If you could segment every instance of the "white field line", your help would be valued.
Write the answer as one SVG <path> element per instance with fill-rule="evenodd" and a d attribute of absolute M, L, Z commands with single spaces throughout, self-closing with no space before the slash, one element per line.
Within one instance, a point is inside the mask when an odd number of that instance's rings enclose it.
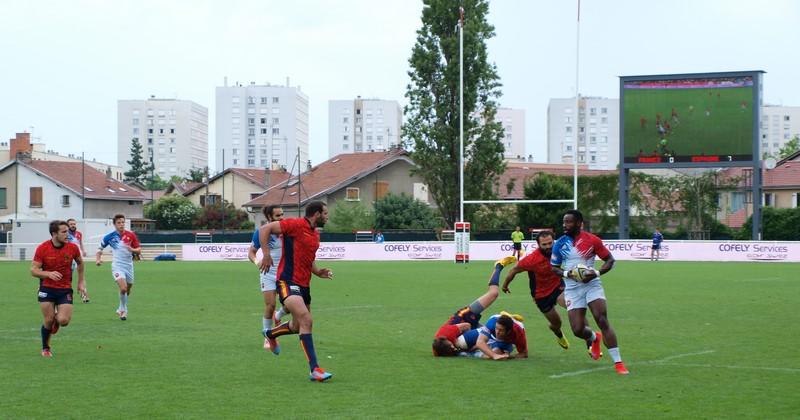
<path fill-rule="evenodd" d="M 650 361 L 628 363 L 628 365 L 631 366 L 641 364 L 655 364 L 662 363 L 679 358 L 713 353 L 715 350 L 707 350 L 698 352 L 680 354 L 669 356 L 661 359 Z M 602 366 L 594 368 L 575 371 L 552 375 L 549 377 L 552 379 L 557 379 L 561 378 L 581 375 L 598 371 L 610 369 L 613 366 Z"/>

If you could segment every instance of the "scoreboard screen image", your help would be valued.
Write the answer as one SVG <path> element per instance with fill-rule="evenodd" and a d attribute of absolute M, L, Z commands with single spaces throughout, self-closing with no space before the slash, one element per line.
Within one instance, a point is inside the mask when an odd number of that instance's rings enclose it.
<path fill-rule="evenodd" d="M 708 77 L 701 75 L 692 75 L 688 77 L 667 76 L 623 77 L 621 83 L 623 130 L 623 164 L 656 164 L 660 166 L 680 163 L 701 164 L 748 162 L 753 162 L 754 126 L 758 110 L 754 90 L 759 86 L 753 75 L 739 75 Z"/>

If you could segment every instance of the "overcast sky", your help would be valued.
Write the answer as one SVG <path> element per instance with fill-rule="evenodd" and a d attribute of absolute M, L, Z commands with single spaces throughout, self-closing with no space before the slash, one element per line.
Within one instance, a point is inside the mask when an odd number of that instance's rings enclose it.
<path fill-rule="evenodd" d="M 116 164 L 117 99 L 144 99 L 151 96 L 192 100 L 209 109 L 209 151 L 215 150 L 215 86 L 221 86 L 226 75 L 230 82 L 284 84 L 287 77 L 310 97 L 310 156 L 314 165 L 328 159 L 328 100 L 372 97 L 404 102 L 408 63 L 422 9 L 421 1 L 344 0 L 152 1 L 2 0 L 0 15 L 0 135 L 5 141 L 21 131 L 32 131 L 36 139 L 62 154 L 86 152 L 87 157 Z M 638 0 L 585 0 L 581 1 L 579 91 L 584 95 L 618 98 L 618 76 L 625 75 L 751 70 L 765 70 L 764 103 L 800 106 L 800 2 L 793 0 L 674 0 L 670 2 Z M 576 21 L 577 1 L 497 0 L 491 3 L 489 21 L 496 27 L 496 37 L 488 42 L 491 61 L 496 63 L 503 83 L 501 105 L 526 110 L 526 151 L 537 161 L 546 161 L 546 115 L 548 99 L 575 95 Z"/>

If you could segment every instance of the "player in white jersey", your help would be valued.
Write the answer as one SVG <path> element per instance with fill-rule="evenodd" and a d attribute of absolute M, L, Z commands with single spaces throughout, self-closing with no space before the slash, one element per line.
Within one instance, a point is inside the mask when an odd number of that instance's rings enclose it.
<path fill-rule="evenodd" d="M 82 257 L 86 257 L 87 253 L 83 245 L 82 237 L 82 233 L 77 230 L 77 222 L 74 218 L 67 219 L 68 231 L 68 242 L 76 244 L 78 246 L 81 253 Z M 90 299 L 89 298 L 88 293 L 85 289 L 80 292 L 81 296 L 82 303 L 89 303 Z M 73 272 L 77 268 L 77 263 L 73 262 L 72 267 Z"/>
<path fill-rule="evenodd" d="M 260 273 L 260 279 L 261 291 L 264 299 L 265 309 L 262 321 L 262 333 L 266 331 L 279 323 L 280 319 L 285 313 L 283 307 L 276 311 L 276 286 L 277 264 L 273 264 L 267 273 Z M 257 252 L 260 248 L 263 253 L 266 248 L 273 261 L 280 261 L 282 254 L 282 241 L 279 235 L 270 235 L 268 246 L 261 247 L 259 236 L 259 231 L 257 228 L 253 235 L 248 254 L 249 260 L 258 266 L 261 261 L 257 257 Z M 268 223 L 282 220 L 284 214 L 283 209 L 279 206 L 274 205 L 264 206 L 262 211 Z M 279 353 L 279 348 L 273 349 L 269 346 L 269 342 L 265 337 L 264 342 L 264 349 Z"/>
<path fill-rule="evenodd" d="M 551 258 L 554 273 L 564 278 L 565 282 L 564 296 L 571 328 L 575 336 L 586 340 L 590 355 L 595 361 L 602 356 L 600 342 L 604 342 L 614 362 L 616 372 L 626 376 L 629 372 L 622 361 L 618 345 L 617 336 L 608 319 L 605 293 L 599 276 L 605 274 L 613 268 L 615 260 L 600 238 L 588 232 L 582 231 L 583 215 L 577 210 L 568 210 L 563 217 L 564 234 L 554 243 Z M 601 331 L 593 332 L 587 325 L 586 318 L 587 306 Z M 605 261 L 599 270 L 594 269 L 595 256 Z M 579 264 L 589 267 L 582 272 L 578 270 Z"/>
<path fill-rule="evenodd" d="M 113 219 L 115 230 L 104 236 L 96 254 L 96 265 L 99 266 L 103 263 L 101 259 L 104 247 L 111 247 L 112 251 L 112 275 L 119 288 L 120 304 L 116 312 L 119 317 L 123 321 L 127 319 L 128 309 L 127 305 L 134 281 L 134 272 L 133 261 L 134 257 L 139 255 L 141 248 L 139 241 L 135 233 L 124 229 L 125 225 L 125 216 L 121 214 L 116 214 Z"/>

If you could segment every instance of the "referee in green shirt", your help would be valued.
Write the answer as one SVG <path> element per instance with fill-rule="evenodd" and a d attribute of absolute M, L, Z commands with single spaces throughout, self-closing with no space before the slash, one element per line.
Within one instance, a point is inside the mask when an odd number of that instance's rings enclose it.
<path fill-rule="evenodd" d="M 511 233 L 511 237 L 513 244 L 513 251 L 512 255 L 516 256 L 519 261 L 522 257 L 522 242 L 524 238 L 524 234 L 521 231 L 520 226 L 516 226 L 515 231 Z"/>

